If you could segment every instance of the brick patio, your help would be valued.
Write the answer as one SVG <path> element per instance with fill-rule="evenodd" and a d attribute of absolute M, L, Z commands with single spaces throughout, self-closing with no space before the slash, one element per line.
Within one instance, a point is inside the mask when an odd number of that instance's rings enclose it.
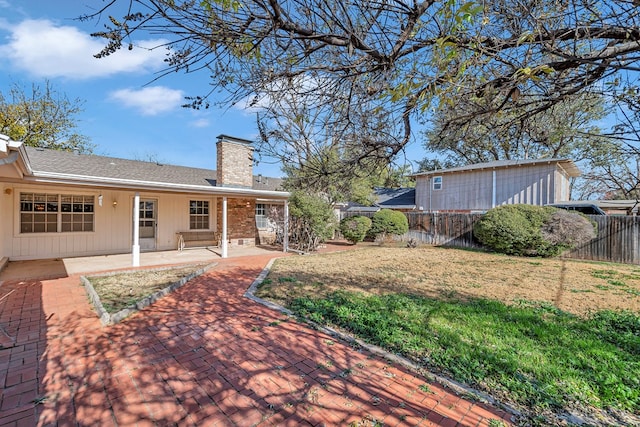
<path fill-rule="evenodd" d="M 6 281 L 0 288 L 0 380 L 3 386 L 0 401 L 0 426 L 131 426 L 135 425 L 232 426 L 376 425 L 395 426 L 487 426 L 491 420 L 501 420 L 508 426 L 509 414 L 482 404 L 467 401 L 424 379 L 377 356 L 358 350 L 241 296 L 270 259 L 279 253 L 223 260 L 213 269 L 118 325 L 103 327 L 92 310 L 77 275 L 52 280 Z"/>

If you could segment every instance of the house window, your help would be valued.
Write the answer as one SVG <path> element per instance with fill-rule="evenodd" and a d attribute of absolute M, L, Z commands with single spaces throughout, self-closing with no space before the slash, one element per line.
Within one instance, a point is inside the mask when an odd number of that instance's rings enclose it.
<path fill-rule="evenodd" d="M 192 230 L 209 229 L 209 201 L 197 200 L 190 200 L 190 229 Z"/>
<path fill-rule="evenodd" d="M 255 215 L 256 223 L 256 227 L 260 229 L 268 228 L 268 221 L 266 205 L 264 204 L 256 204 L 256 211 Z"/>
<path fill-rule="evenodd" d="M 61 232 L 93 231 L 94 207 L 94 197 L 90 196 L 62 195 L 60 207 L 61 209 Z"/>
<path fill-rule="evenodd" d="M 442 188 L 442 176 L 434 176 L 432 181 L 433 189 L 434 190 L 441 190 Z"/>
<path fill-rule="evenodd" d="M 46 233 L 69 232 L 85 232 L 94 230 L 94 196 L 48 194 L 38 193 L 20 193 L 20 233 Z"/>

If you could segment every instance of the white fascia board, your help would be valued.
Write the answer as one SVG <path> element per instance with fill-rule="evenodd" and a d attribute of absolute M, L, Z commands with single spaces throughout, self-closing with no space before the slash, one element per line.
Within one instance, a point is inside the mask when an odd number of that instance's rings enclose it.
<path fill-rule="evenodd" d="M 9 156 L 11 154 L 8 152 L 18 150 L 24 144 L 20 141 L 15 141 L 6 135 L 0 133 L 0 158 L 4 158 Z"/>
<path fill-rule="evenodd" d="M 112 187 L 137 190 L 207 194 L 225 196 L 235 196 L 256 197 L 280 200 L 286 200 L 290 197 L 290 193 L 278 191 L 269 191 L 229 187 L 217 187 L 170 183 L 128 180 L 102 177 L 95 177 L 47 172 L 35 172 L 30 176 L 23 178 L 29 182 L 46 183 L 51 183 L 69 185 L 81 185 L 99 187 Z"/>
<path fill-rule="evenodd" d="M 4 158 L 8 156 L 8 144 L 10 140 L 7 135 L 1 134 L 0 135 L 0 158 Z"/>
<path fill-rule="evenodd" d="M 257 203 L 267 203 L 276 204 L 273 202 L 277 202 L 277 204 L 283 204 L 286 199 L 284 199 L 274 200 L 273 198 L 269 198 L 259 197 L 255 199 Z"/>
<path fill-rule="evenodd" d="M 382 209 L 397 209 L 395 210 L 402 209 L 415 209 L 416 207 L 416 205 L 377 205 Z"/>

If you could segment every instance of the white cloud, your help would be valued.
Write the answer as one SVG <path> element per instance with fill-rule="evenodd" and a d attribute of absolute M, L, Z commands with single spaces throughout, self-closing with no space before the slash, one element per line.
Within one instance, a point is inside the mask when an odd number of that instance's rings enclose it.
<path fill-rule="evenodd" d="M 48 20 L 25 20 L 9 28 L 11 34 L 8 43 L 0 46 L 0 55 L 9 60 L 17 68 L 35 76 L 48 78 L 61 77 L 76 79 L 84 79 L 109 76 L 114 74 L 126 72 L 145 72 L 161 69 L 166 51 L 162 49 L 149 50 L 152 47 L 161 44 L 163 40 L 148 40 L 137 44 L 132 50 L 122 49 L 106 58 L 98 59 L 92 57 L 104 47 L 104 42 L 89 35 L 72 26 L 59 26 Z"/>
<path fill-rule="evenodd" d="M 252 95 L 244 98 L 233 104 L 233 108 L 241 112 L 246 115 L 255 115 L 256 112 L 259 112 L 263 109 L 268 107 L 272 103 L 270 100 L 270 96 L 266 95 L 258 96 L 260 95 Z"/>
<path fill-rule="evenodd" d="M 161 86 L 149 87 L 138 90 L 130 89 L 123 89 L 112 92 L 108 97 L 112 100 L 121 103 L 127 107 L 137 109 L 141 114 L 151 116 L 170 111 L 180 107 L 183 102 L 184 95 L 182 91 L 176 90 Z"/>
<path fill-rule="evenodd" d="M 271 82 L 268 86 L 269 90 L 262 93 L 251 95 L 240 100 L 233 105 L 233 108 L 242 112 L 246 115 L 251 115 L 267 108 L 271 108 L 280 106 L 289 107 L 297 104 L 304 100 L 305 94 L 320 90 L 319 94 L 313 95 L 316 97 L 322 95 L 323 88 L 330 87 L 330 81 L 323 78 L 304 76 L 299 76 L 292 81 L 290 79 Z"/>
<path fill-rule="evenodd" d="M 196 128 L 204 128 L 210 126 L 211 123 L 209 119 L 200 118 L 189 123 L 190 126 Z"/>

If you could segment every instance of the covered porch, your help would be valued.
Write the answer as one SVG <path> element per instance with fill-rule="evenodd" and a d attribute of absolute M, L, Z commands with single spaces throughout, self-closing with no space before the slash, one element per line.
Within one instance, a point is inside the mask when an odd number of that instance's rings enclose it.
<path fill-rule="evenodd" d="M 4 268 L 0 268 L 0 288 L 3 281 L 14 280 L 53 279 L 67 277 L 75 275 L 92 274 L 111 271 L 124 271 L 132 269 L 131 253 L 121 254 L 47 259 L 18 261 L 9 261 Z M 140 252 L 140 268 L 157 268 L 189 264 L 214 263 L 222 258 L 222 248 L 198 248 L 192 249 L 150 252 Z M 274 246 L 254 246 L 250 247 L 230 247 L 227 254 L 227 258 L 236 258 L 260 255 L 272 255 L 282 252 L 282 247 Z"/>

